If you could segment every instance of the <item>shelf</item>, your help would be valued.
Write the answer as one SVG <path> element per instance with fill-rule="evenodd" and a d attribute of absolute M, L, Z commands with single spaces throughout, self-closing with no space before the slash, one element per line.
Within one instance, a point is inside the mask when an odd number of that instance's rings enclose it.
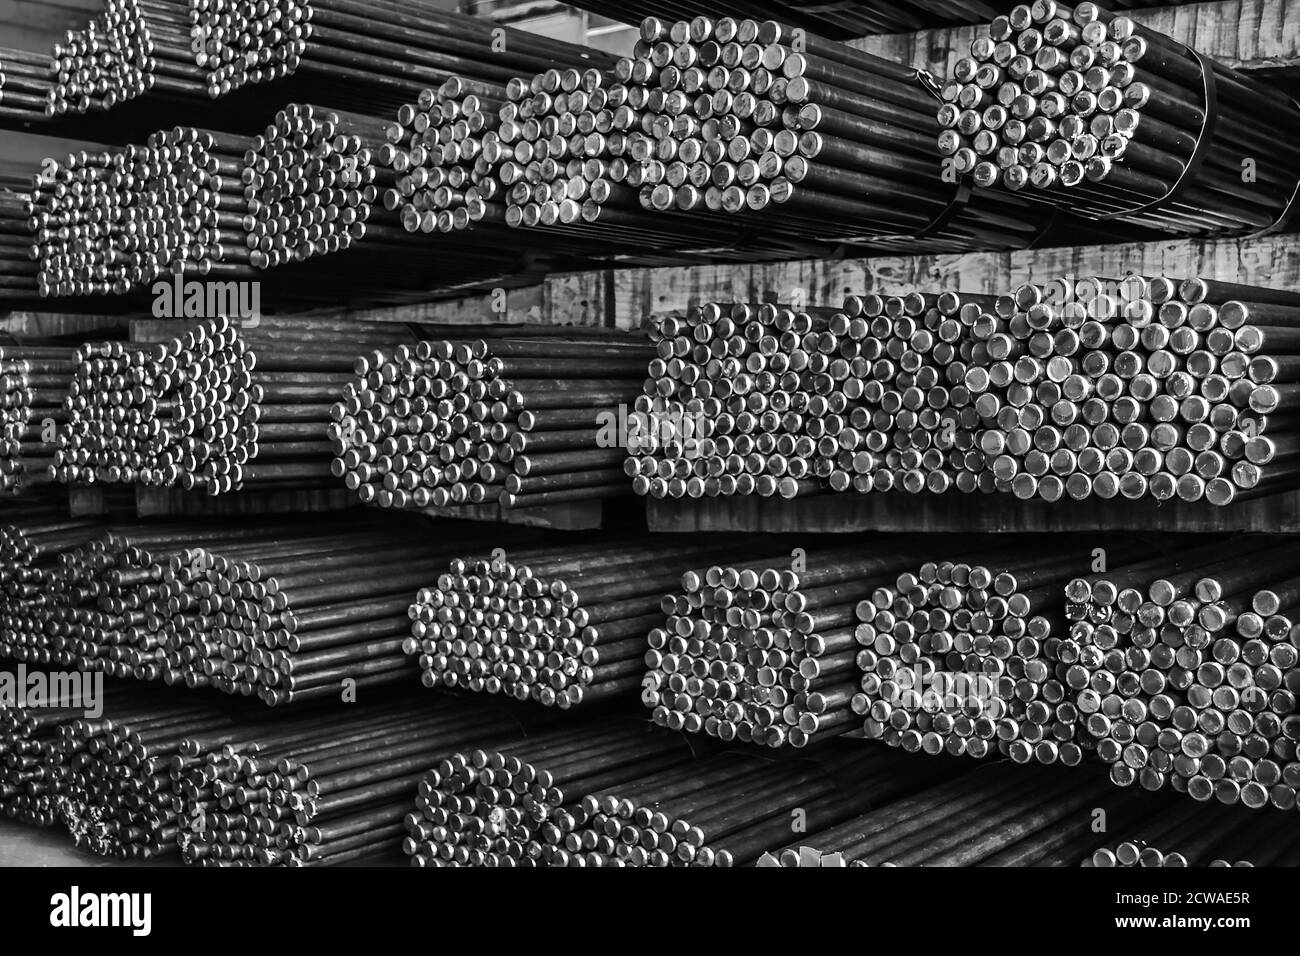
<path fill-rule="evenodd" d="M 605 523 L 604 500 L 598 500 L 532 508 L 504 509 L 496 504 L 470 505 L 409 509 L 418 513 L 437 518 L 448 518 L 556 530 L 572 531 L 600 529 Z"/>
<path fill-rule="evenodd" d="M 136 509 L 139 517 L 267 515 L 339 511 L 358 506 L 355 500 L 344 488 L 267 490 L 245 490 L 213 497 L 202 492 L 188 492 L 178 489 L 136 488 Z"/>
<path fill-rule="evenodd" d="M 1300 489 L 1247 501 L 1225 507 L 1178 501 L 1159 504 L 1149 500 L 1026 502 L 1002 495 L 914 495 L 902 493 L 823 495 L 789 500 L 748 497 L 646 502 L 649 530 L 662 533 L 689 532 L 843 533 L 864 531 L 1004 533 L 1015 532 L 1116 531 L 1300 533 Z"/>

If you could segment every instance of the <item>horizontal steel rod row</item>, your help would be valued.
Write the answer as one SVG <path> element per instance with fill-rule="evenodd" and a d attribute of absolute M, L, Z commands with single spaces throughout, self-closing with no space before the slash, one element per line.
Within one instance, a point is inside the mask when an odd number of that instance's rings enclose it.
<path fill-rule="evenodd" d="M 415 672 L 402 648 L 412 596 L 424 583 L 446 570 L 458 547 L 410 521 L 374 520 L 352 513 L 311 520 L 112 525 L 91 521 L 15 520 L 0 527 L 0 559 L 4 566 L 0 657 L 42 667 L 55 666 L 258 698 L 268 706 L 338 698 L 349 681 L 363 687 L 414 681 Z M 488 528 L 459 531 L 459 548 L 470 535 L 490 546 L 501 541 L 500 535 Z"/>
<path fill-rule="evenodd" d="M 1052 0 L 1036 0 L 995 18 L 971 44 L 970 55 L 956 61 L 940 95 L 938 150 L 957 172 L 981 187 L 1000 186 L 1086 217 L 1191 234 L 1253 233 L 1270 229 L 1294 212 L 1296 163 L 1300 161 L 1299 109 L 1287 96 L 1254 78 L 1196 54 L 1179 43 L 1088 1 L 1072 7 Z"/>
<path fill-rule="evenodd" d="M 364 501 L 390 509 L 495 504 L 510 509 L 631 495 L 631 486 L 620 470 L 626 453 L 618 419 L 634 399 L 652 351 L 644 337 L 626 336 L 599 342 L 561 338 L 431 341 L 370 353 L 356 363 L 358 377 L 343 385 L 342 400 L 333 407 L 329 438 L 334 444 L 333 473 Z"/>
<path fill-rule="evenodd" d="M 634 409 L 645 425 L 624 465 L 637 493 L 658 498 L 699 498 L 738 495 L 787 498 L 824 492 L 1001 493 L 1024 499 L 1174 499 L 1220 506 L 1297 486 L 1295 415 L 1300 294 L 1196 279 L 1066 277 L 996 296 L 957 293 L 849 296 L 840 310 L 761 304 L 709 304 L 651 318 L 650 333 L 658 352 Z"/>

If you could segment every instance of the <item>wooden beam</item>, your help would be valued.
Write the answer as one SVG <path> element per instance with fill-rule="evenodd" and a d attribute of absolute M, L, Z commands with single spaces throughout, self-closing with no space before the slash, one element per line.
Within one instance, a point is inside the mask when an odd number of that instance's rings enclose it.
<path fill-rule="evenodd" d="M 647 520 L 651 532 L 701 532 L 842 533 L 866 531 L 927 532 L 1018 532 L 1119 531 L 1300 533 L 1300 490 L 1260 498 L 1225 507 L 1176 501 L 1161 504 L 1149 500 L 1022 502 L 1012 496 L 956 493 L 943 495 L 895 493 L 817 495 L 788 501 L 754 496 L 695 500 L 647 501 Z"/>
<path fill-rule="evenodd" d="M 0 314 L 0 333 L 26 338 L 56 338 L 65 336 L 110 337 L 127 328 L 128 319 L 124 316 L 112 315 L 91 315 L 76 313 L 37 312 L 24 310 L 16 310 Z"/>
<path fill-rule="evenodd" d="M 498 523 L 535 528 L 572 531 L 599 529 L 604 521 L 603 500 L 568 503 L 544 507 L 513 509 L 503 509 L 497 504 L 468 505 L 411 509 L 431 517 Z"/>
<path fill-rule="evenodd" d="M 136 486 L 136 508 L 139 517 L 168 517 L 177 516 L 206 517 L 328 512 L 341 511 L 359 506 L 354 496 L 342 487 L 309 490 L 293 489 L 273 491 L 251 489 L 215 496 L 200 492 L 189 492 L 179 489 Z"/>

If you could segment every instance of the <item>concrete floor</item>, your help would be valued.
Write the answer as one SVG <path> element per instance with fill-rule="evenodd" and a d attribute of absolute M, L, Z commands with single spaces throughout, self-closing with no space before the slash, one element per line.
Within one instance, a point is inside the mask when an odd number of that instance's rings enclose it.
<path fill-rule="evenodd" d="M 0 867 L 99 867 L 122 866 L 155 866 L 168 865 L 169 860 L 125 862 L 103 858 L 75 848 L 66 830 L 59 826 L 44 829 L 27 826 L 6 818 L 0 818 Z M 179 857 L 172 857 L 172 865 L 179 863 Z"/>
<path fill-rule="evenodd" d="M 66 830 L 60 826 L 45 828 L 30 827 L 0 816 L 0 868 L 11 867 L 141 867 L 182 866 L 179 855 L 175 853 L 159 859 L 122 861 L 107 859 L 75 848 Z M 363 866 L 406 867 L 408 862 L 395 845 L 392 852 L 379 857 L 348 865 Z"/>

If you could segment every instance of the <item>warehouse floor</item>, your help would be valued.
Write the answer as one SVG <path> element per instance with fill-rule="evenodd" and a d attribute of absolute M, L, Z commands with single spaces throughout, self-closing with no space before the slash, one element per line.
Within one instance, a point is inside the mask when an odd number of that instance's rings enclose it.
<path fill-rule="evenodd" d="M 145 865 L 138 862 L 124 864 L 120 861 L 110 860 L 76 849 L 71 843 L 66 830 L 59 827 L 44 829 L 23 825 L 7 819 L 0 819 L 0 867 L 18 866 L 33 867 L 55 866 L 88 867 L 116 865 Z"/>

